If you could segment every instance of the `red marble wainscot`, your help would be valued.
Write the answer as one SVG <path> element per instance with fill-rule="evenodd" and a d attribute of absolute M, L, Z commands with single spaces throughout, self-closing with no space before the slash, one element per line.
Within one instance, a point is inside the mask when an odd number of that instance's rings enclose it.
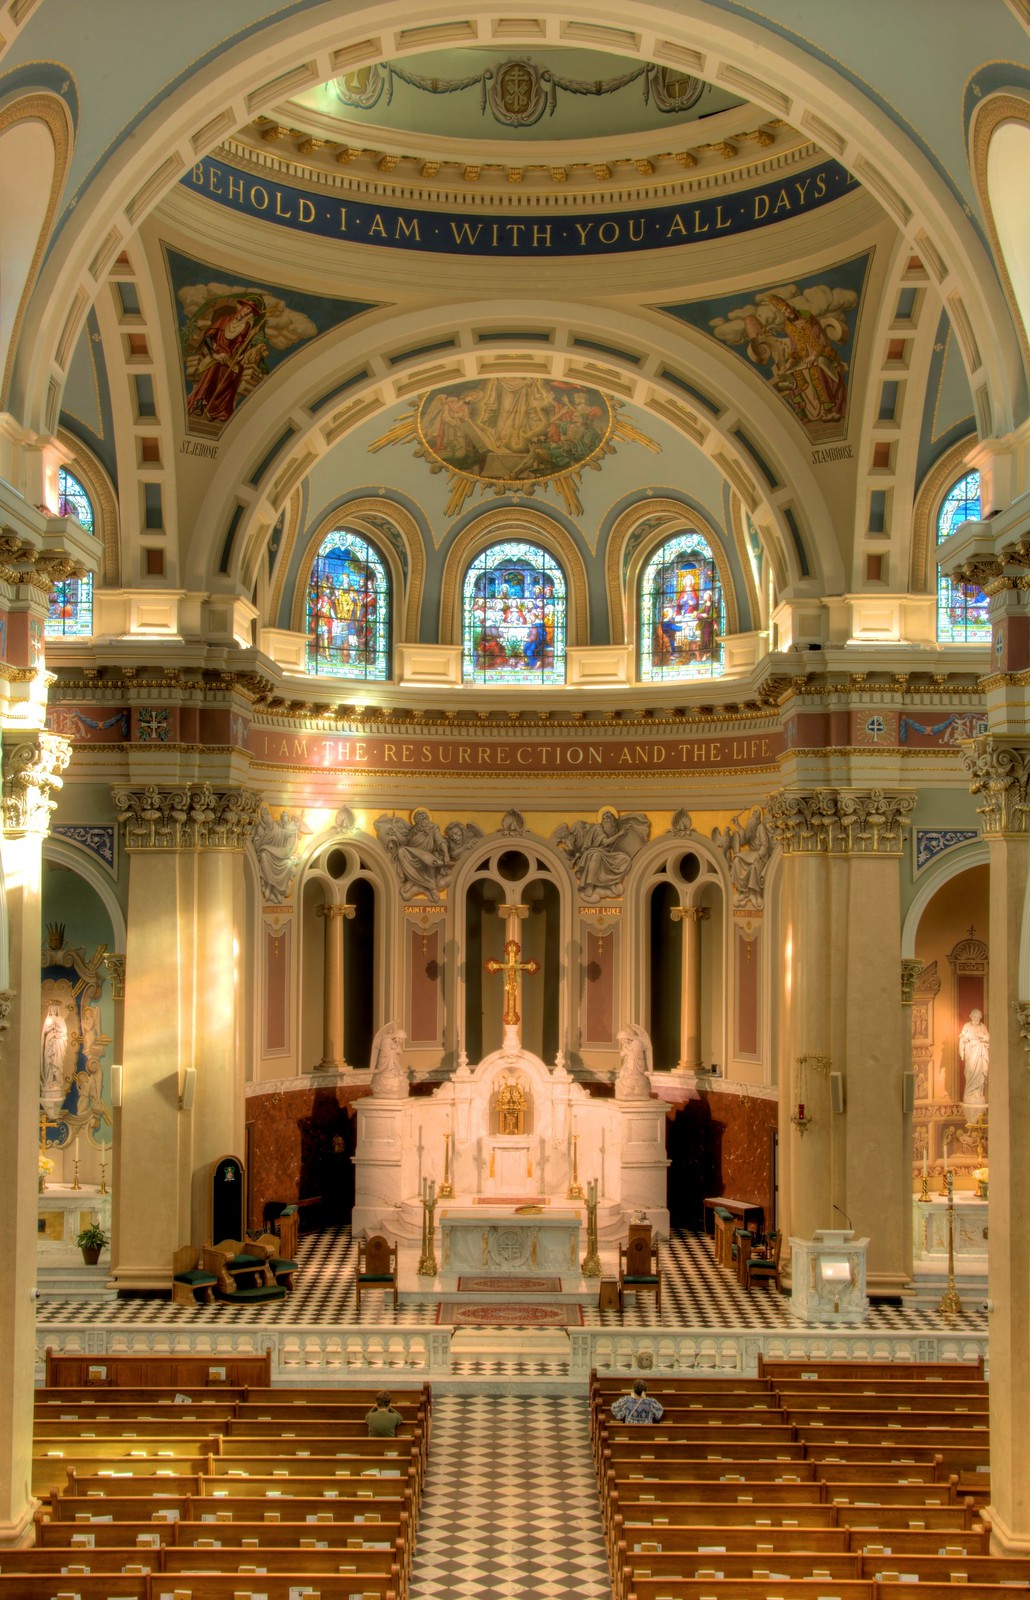
<path fill-rule="evenodd" d="M 703 1222 L 703 1200 L 709 1196 L 722 1194 L 763 1205 L 766 1228 L 772 1226 L 772 1135 L 777 1126 L 777 1102 L 735 1092 L 720 1092 L 701 1083 L 699 1096 L 671 1112 L 667 1132 L 667 1148 L 671 1163 L 669 1170 L 669 1204 L 673 1226 L 701 1229 Z"/>
<path fill-rule="evenodd" d="M 354 1201 L 355 1102 L 370 1091 L 365 1085 L 314 1086 L 248 1095 L 246 1108 L 249 1209 L 249 1226 L 262 1227 L 267 1202 L 301 1203 L 301 1228 L 307 1222 L 325 1225 L 348 1223 Z"/>

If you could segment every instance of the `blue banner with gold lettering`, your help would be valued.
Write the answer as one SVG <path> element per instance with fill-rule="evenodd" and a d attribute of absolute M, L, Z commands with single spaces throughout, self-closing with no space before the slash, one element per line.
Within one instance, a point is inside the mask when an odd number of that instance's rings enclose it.
<path fill-rule="evenodd" d="M 746 232 L 819 209 L 858 186 L 844 166 L 829 160 L 792 176 L 709 198 L 629 211 L 563 215 L 545 214 L 511 217 L 388 206 L 309 191 L 266 178 L 260 179 L 206 157 L 181 182 L 187 187 L 236 212 L 303 233 L 390 248 L 474 257 L 581 257 L 667 248 Z"/>

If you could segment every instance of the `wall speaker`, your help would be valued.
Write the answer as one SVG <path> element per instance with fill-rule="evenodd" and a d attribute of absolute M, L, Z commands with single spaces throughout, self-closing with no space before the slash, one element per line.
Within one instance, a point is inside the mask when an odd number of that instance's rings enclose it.
<path fill-rule="evenodd" d="M 831 1109 L 836 1114 L 842 1114 L 844 1110 L 844 1089 L 843 1074 L 835 1071 L 830 1073 L 829 1078 Z"/>
<path fill-rule="evenodd" d="M 123 1087 L 123 1066 L 119 1064 L 112 1064 L 110 1082 L 112 1108 L 118 1108 L 122 1107 Z"/>
<path fill-rule="evenodd" d="M 902 1088 L 902 1106 L 904 1115 L 913 1112 L 915 1096 L 915 1075 L 913 1071 L 907 1071 L 903 1073 Z"/>
<path fill-rule="evenodd" d="M 187 1067 L 184 1073 L 180 1097 L 180 1109 L 186 1111 L 192 1110 L 195 1101 L 197 1078 L 197 1069 L 193 1067 Z"/>

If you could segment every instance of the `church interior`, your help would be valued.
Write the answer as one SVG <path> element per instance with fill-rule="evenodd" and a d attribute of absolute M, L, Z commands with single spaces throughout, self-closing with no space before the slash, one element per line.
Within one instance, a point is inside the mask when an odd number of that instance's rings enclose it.
<path fill-rule="evenodd" d="M 464 7 L 331 0 L 7 1 L 0 6 L 0 911 L 0 1050 L 13 1088 L 0 1153 L 13 1230 L 0 1305 L 0 1595 L 6 1554 L 39 1531 L 38 1388 L 58 1365 L 144 1360 L 270 1361 L 266 1383 L 338 1391 L 432 1385 L 437 1424 L 416 1563 L 415 1600 L 510 1591 L 631 1598 L 599 1530 L 593 1457 L 612 1395 L 642 1376 L 662 1398 L 703 1380 L 760 1382 L 768 1364 L 930 1365 L 985 1427 L 980 1500 L 995 1555 L 1030 1558 L 1030 1172 L 1030 225 L 1030 10 L 1025 1 L 664 0 Z M 504 1430 L 490 1468 L 541 1506 L 534 1535 L 499 1521 L 485 1557 L 475 1462 Z M 653 1573 L 633 1595 L 688 1595 Z"/>

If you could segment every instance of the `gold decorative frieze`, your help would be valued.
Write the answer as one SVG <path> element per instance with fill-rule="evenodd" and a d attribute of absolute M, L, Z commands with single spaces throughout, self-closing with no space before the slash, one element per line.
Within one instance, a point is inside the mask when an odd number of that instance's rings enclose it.
<path fill-rule="evenodd" d="M 244 789 L 215 790 L 208 784 L 165 788 L 149 785 L 140 789 L 113 790 L 113 798 L 124 833 L 126 848 L 131 850 L 158 849 L 184 850 L 210 848 L 242 849 L 249 840 L 257 816 L 260 798 L 256 792 Z"/>
<path fill-rule="evenodd" d="M 813 792 L 781 791 L 770 797 L 768 815 L 771 831 L 786 854 L 815 853 L 877 855 L 898 855 L 902 850 L 904 829 L 909 826 L 908 815 L 915 807 L 915 795 L 872 790 L 867 792 L 821 789 Z"/>

